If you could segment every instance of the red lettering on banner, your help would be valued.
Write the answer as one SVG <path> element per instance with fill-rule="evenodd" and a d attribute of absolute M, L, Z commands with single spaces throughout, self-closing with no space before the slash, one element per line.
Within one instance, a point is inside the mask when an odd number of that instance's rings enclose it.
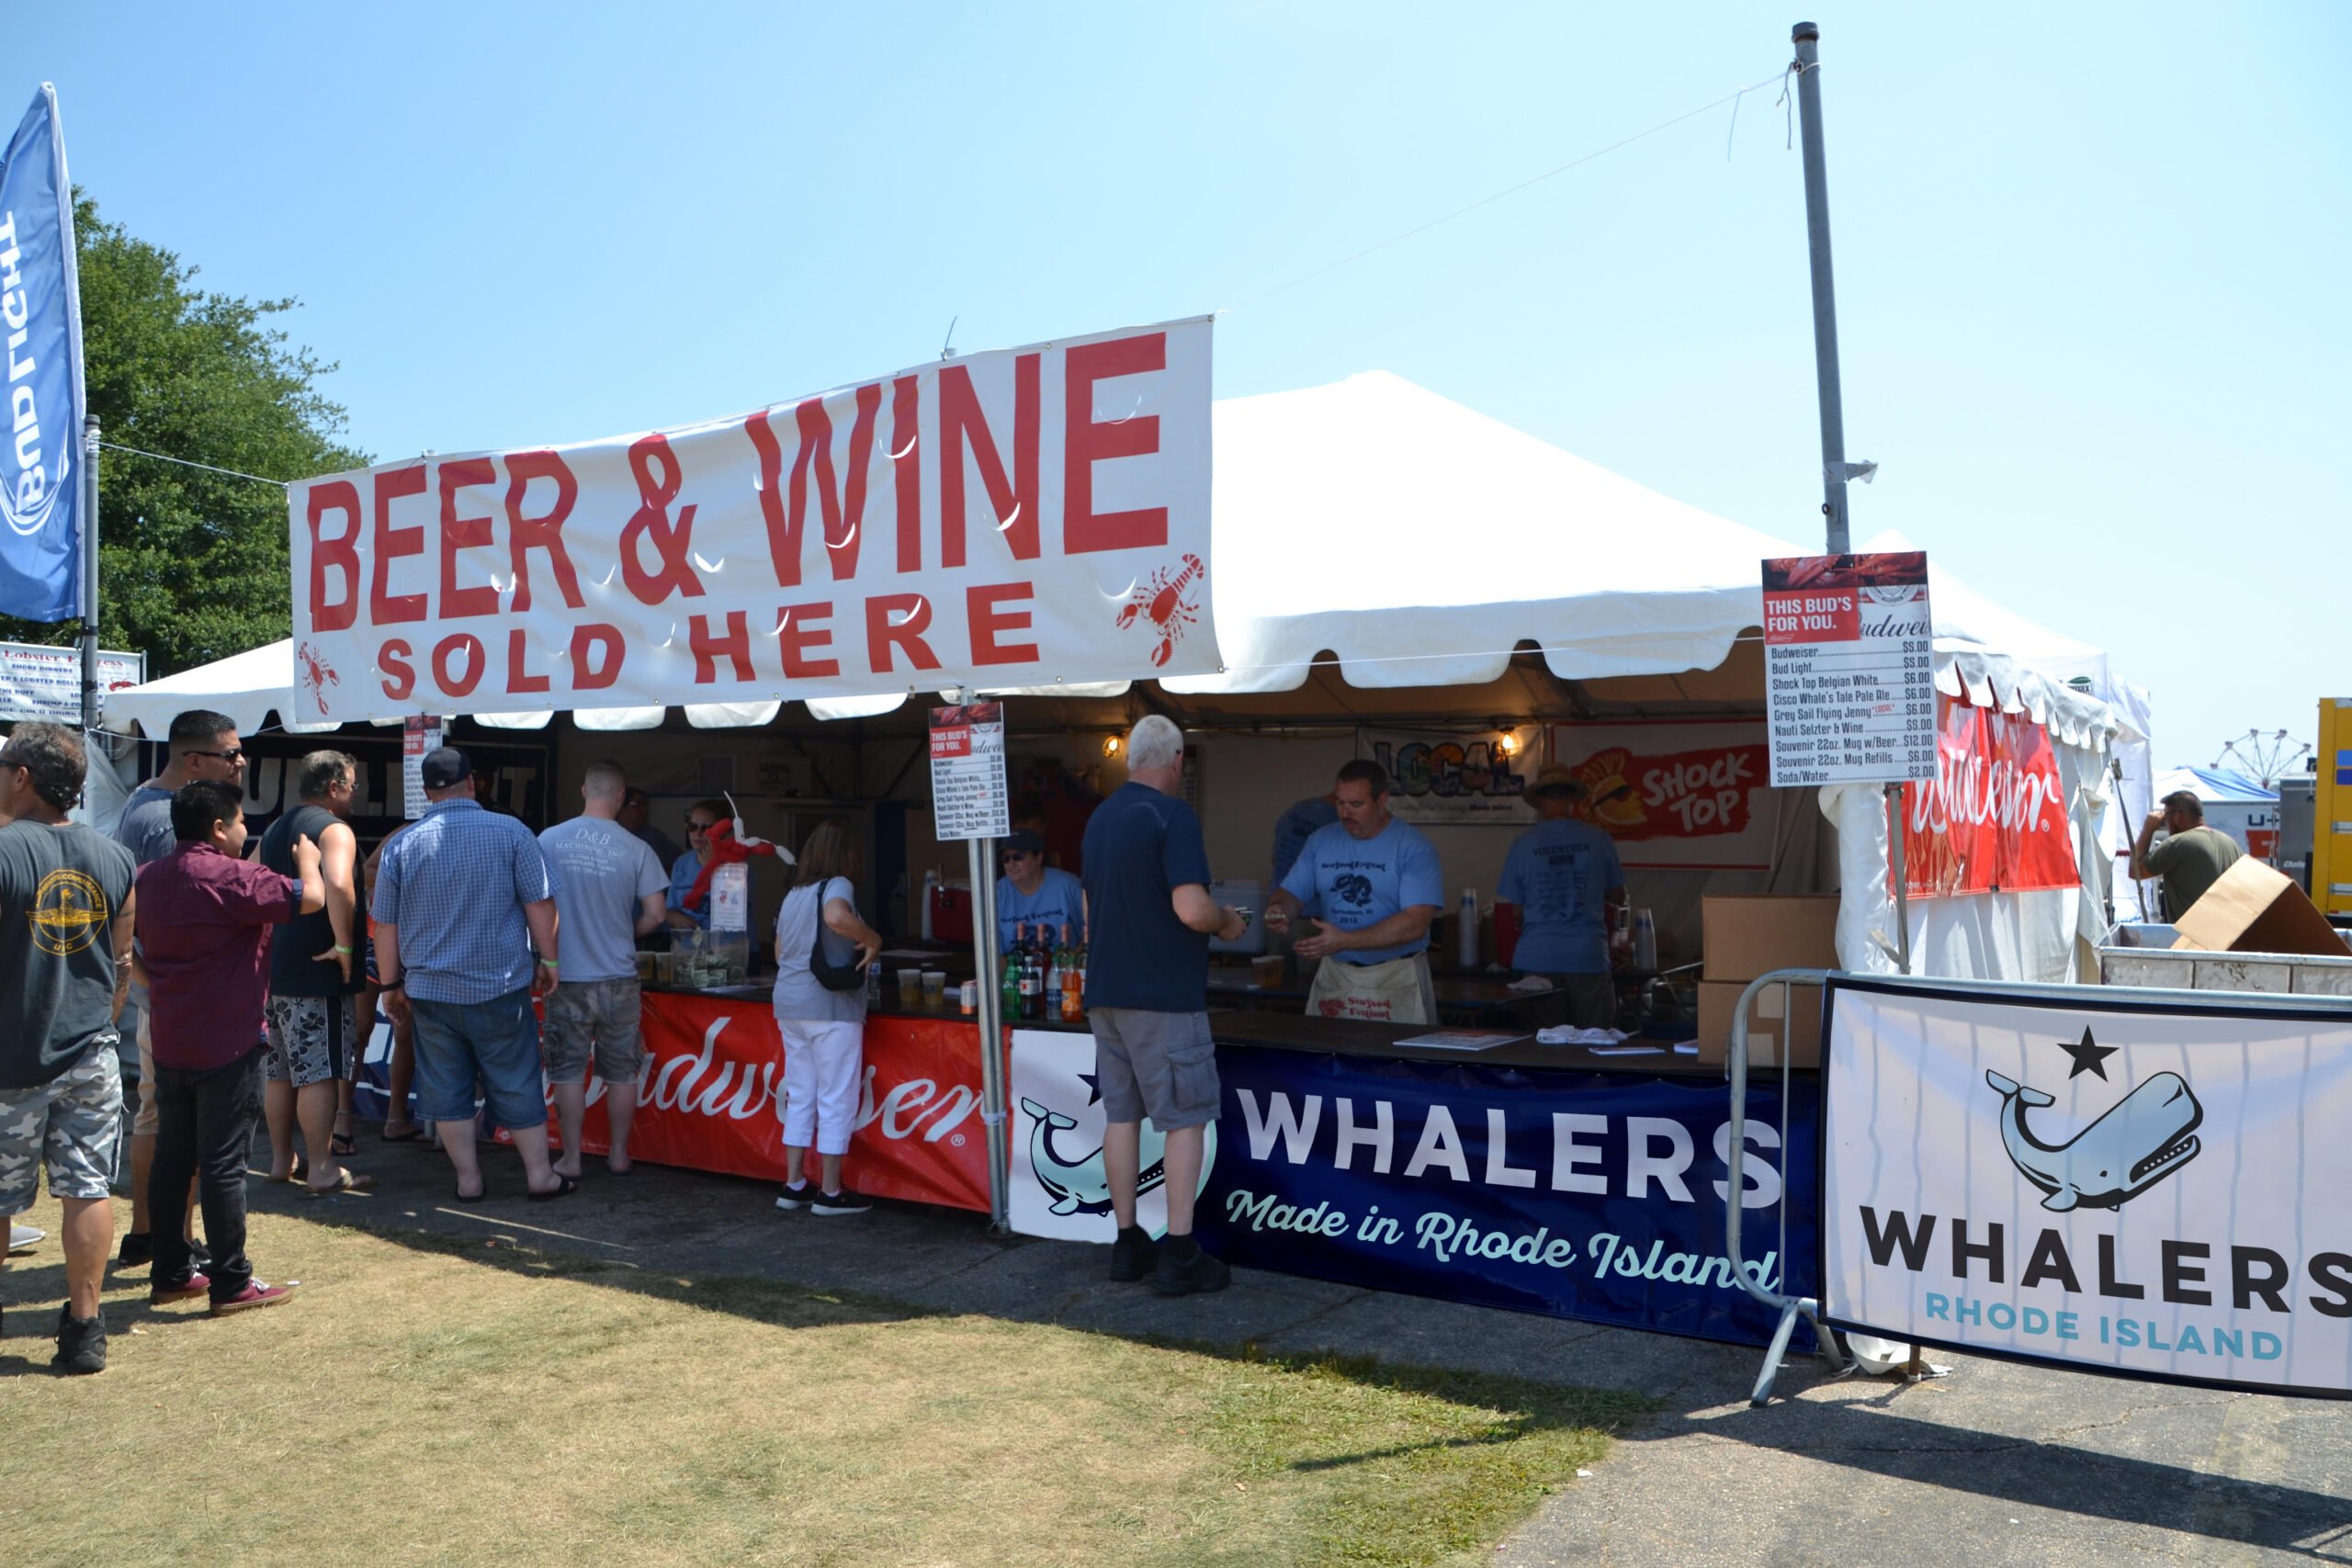
<path fill-rule="evenodd" d="M 377 626 L 425 620 L 427 596 L 422 593 L 393 595 L 389 591 L 390 567 L 396 558 L 424 555 L 424 527 L 420 525 L 394 528 L 390 522 L 392 501 L 425 493 L 429 483 L 425 468 L 421 465 L 378 472 L 374 477 L 374 559 L 370 595 L 370 616 Z"/>
<path fill-rule="evenodd" d="M 967 588 L 967 615 L 972 662 L 980 666 L 1036 661 L 1039 652 L 1035 643 L 1002 643 L 1003 634 L 1029 631 L 1034 621 L 1030 610 L 1001 608 L 1005 601 L 1033 601 L 1034 584 L 1024 581 L 995 585 L 976 585 Z"/>
<path fill-rule="evenodd" d="M 579 490 L 578 479 L 560 455 L 549 450 L 514 452 L 506 457 L 509 478 L 504 502 L 514 583 L 509 609 L 515 614 L 528 612 L 532 604 L 527 552 L 533 549 L 544 550 L 566 605 L 576 610 L 584 607 L 574 567 L 561 539 L 561 530 L 576 502 Z M 527 516 L 522 510 L 529 484 L 535 479 L 551 479 L 558 488 L 554 502 L 547 513 L 537 516 Z"/>
<path fill-rule="evenodd" d="M 1774 646 L 1856 641 L 1860 637 L 1858 593 L 1851 590 L 1816 590 L 1806 592 L 1770 592 L 1764 595 L 1766 642 Z"/>
<path fill-rule="evenodd" d="M 361 573 L 356 544 L 364 525 L 357 488 L 345 479 L 314 485 L 308 495 L 308 519 L 311 535 L 310 620 L 313 632 L 346 631 L 356 624 Z M 329 540 L 322 527 L 328 511 L 340 511 L 347 520 L 347 525 L 340 535 Z M 331 569 L 342 575 L 343 594 L 340 598 L 330 599 L 326 577 Z"/>
<path fill-rule="evenodd" d="M 888 674 L 894 668 L 888 649 L 894 645 L 904 653 L 913 670 L 937 670 L 941 665 L 922 637 L 932 621 L 932 610 L 927 599 L 920 593 L 869 596 L 865 605 L 870 671 Z M 893 612 L 904 612 L 904 618 L 894 623 L 891 618 Z"/>
<path fill-rule="evenodd" d="M 1066 355 L 1065 421 L 1064 552 L 1068 554 L 1166 545 L 1169 517 L 1165 507 L 1099 514 L 1093 511 L 1093 464 L 1100 460 L 1155 453 L 1159 449 L 1158 415 L 1141 415 L 1120 421 L 1097 422 L 1093 413 L 1093 391 L 1096 381 L 1165 368 L 1166 334 L 1152 333 L 1070 347 Z"/>
<path fill-rule="evenodd" d="M 791 588 L 800 584 L 808 483 L 813 466 L 832 579 L 839 581 L 854 576 L 862 536 L 862 524 L 881 387 L 878 383 L 856 389 L 846 484 L 838 479 L 831 452 L 833 428 L 822 399 L 807 399 L 794 411 L 799 443 L 786 490 L 780 493 L 782 454 L 771 422 L 772 411 L 752 415 L 746 423 L 760 459 L 758 491 L 778 585 Z"/>
<path fill-rule="evenodd" d="M 1038 501 L 1040 355 L 1016 355 L 1014 369 L 1013 474 L 1010 483 L 967 367 L 948 365 L 939 375 L 939 423 L 941 434 L 942 566 L 953 569 L 967 565 L 965 443 L 967 439 L 995 514 L 995 523 L 1016 559 L 1035 559 L 1039 554 Z"/>
<path fill-rule="evenodd" d="M 834 611 L 831 601 L 783 607 L 778 611 L 777 637 L 785 675 L 789 679 L 809 679 L 837 676 L 841 670 L 836 659 L 810 657 L 831 647 L 831 632 L 825 623 Z"/>
<path fill-rule="evenodd" d="M 696 508 L 692 502 L 681 508 L 674 525 L 667 513 L 683 487 L 683 469 L 665 437 L 658 433 L 644 436 L 630 446 L 628 460 L 641 504 L 622 530 L 619 540 L 620 564 L 625 583 L 641 603 L 660 605 L 674 592 L 684 597 L 702 596 L 706 591 L 690 565 L 692 526 Z M 650 539 L 661 565 L 651 572 L 643 568 L 640 547 Z"/>
<path fill-rule="evenodd" d="M 528 649 L 526 629 L 518 626 L 510 630 L 508 641 L 508 671 L 506 688 L 510 694 L 517 694 L 548 693 L 551 687 L 548 676 L 532 674 L 527 668 Z"/>
<path fill-rule="evenodd" d="M 383 677 L 380 684 L 388 699 L 397 702 L 406 701 L 415 689 L 415 671 L 408 661 L 414 651 L 406 638 L 394 637 L 386 640 L 381 646 L 377 662 Z"/>
<path fill-rule="evenodd" d="M 630 1143 L 633 1156 L 657 1164 L 773 1180 L 783 1176 L 781 1039 L 772 1012 L 717 998 L 650 992 L 641 1001 L 647 1058 Z M 876 1018 L 866 1023 L 863 1045 L 865 1072 L 848 1153 L 860 1190 L 888 1198 L 988 1212 L 987 1141 L 980 1127 L 978 1035 L 976 1025 L 942 1021 Z M 588 1077 L 582 1143 L 587 1153 L 609 1149 L 602 1080 Z"/>
<path fill-rule="evenodd" d="M 439 615 L 443 619 L 493 615 L 499 614 L 499 590 L 488 584 L 459 588 L 457 580 L 458 553 L 460 549 L 490 546 L 493 541 L 490 516 L 458 516 L 458 494 L 463 489 L 496 481 L 495 466 L 486 457 L 446 461 L 439 466 L 440 521 L 439 563 L 440 591 Z"/>
<path fill-rule="evenodd" d="M 897 520 L 897 570 L 901 573 L 920 571 L 922 565 L 922 454 L 917 450 L 920 417 L 919 378 L 906 375 L 893 381 L 891 453 Z"/>
<path fill-rule="evenodd" d="M 448 696 L 461 698 L 469 695 L 481 680 L 487 667 L 486 649 L 479 637 L 470 633 L 458 633 L 444 638 L 435 646 L 431 658 L 433 672 L 440 691 Z M 462 654 L 466 660 L 463 676 L 451 673 L 451 657 Z"/>
<path fill-rule="evenodd" d="M 747 682 L 753 679 L 747 614 L 739 610 L 725 615 L 725 634 L 714 637 L 707 616 L 698 614 L 689 616 L 690 648 L 695 662 L 695 683 L 711 684 L 718 680 L 717 660 L 724 655 L 732 666 L 734 681 Z"/>
<path fill-rule="evenodd" d="M 572 631 L 569 658 L 573 671 L 571 690 L 577 692 L 607 689 L 616 683 L 625 660 L 626 640 L 619 629 L 607 623 L 576 625 Z"/>
<path fill-rule="evenodd" d="M 1907 893 L 1916 897 L 2066 888 L 2079 886 L 2072 827 L 2048 734 L 2029 716 L 1972 706 L 1939 694 L 1939 777 L 1932 783 L 1909 785 L 1904 831 Z"/>

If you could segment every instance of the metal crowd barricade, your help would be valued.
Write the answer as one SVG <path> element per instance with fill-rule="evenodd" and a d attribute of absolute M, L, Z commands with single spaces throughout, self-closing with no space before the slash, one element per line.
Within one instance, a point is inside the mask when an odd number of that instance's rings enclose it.
<path fill-rule="evenodd" d="M 1834 1373 L 1845 1371 L 1847 1364 L 1831 1333 L 1820 1321 L 1820 1303 L 1816 1298 L 1784 1294 L 1750 1277 L 1744 1264 L 1742 1236 L 1744 1212 L 1748 1042 L 1747 1022 L 1750 1006 L 1767 986 L 1782 986 L 1781 1067 L 1783 1134 L 1777 1168 L 1781 1179 L 1779 1251 L 1786 1280 L 1789 1142 L 1785 1135 L 1792 1070 L 1786 1021 L 1793 1017 L 1790 987 L 1797 984 L 1825 985 L 1832 972 L 1819 969 L 1780 969 L 1750 981 L 1741 993 L 1733 1020 L 1728 1054 L 1730 1089 L 1729 1172 L 1726 1197 L 1726 1251 L 1734 1276 L 1751 1297 L 1781 1314 L 1751 1395 L 1751 1404 L 1765 1404 L 1800 1315 L 1812 1324 L 1820 1351 Z"/>

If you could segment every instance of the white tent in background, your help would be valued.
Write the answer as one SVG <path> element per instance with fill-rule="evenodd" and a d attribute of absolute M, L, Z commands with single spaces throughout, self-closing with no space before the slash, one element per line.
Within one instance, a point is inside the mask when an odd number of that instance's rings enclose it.
<path fill-rule="evenodd" d="M 1761 706 L 1761 662 L 1738 646 L 1762 623 L 1759 559 L 1806 548 L 1680 503 L 1384 371 L 1326 386 L 1216 403 L 1210 592 L 1224 670 L 1165 682 L 1170 699 L 1280 716 L 1278 694 L 1329 685 L 1331 666 L 1350 688 L 1474 687 L 1505 678 L 1522 642 L 1535 645 L 1544 672 L 1600 700 L 1692 708 L 1696 686 L 1722 707 Z M 2065 685 L 2080 663 L 2104 656 L 2007 613 L 1939 570 L 1934 584 L 1939 685 L 1951 695 L 2030 715 L 2051 731 L 2077 814 L 2104 808 L 2106 754 L 2115 723 L 2105 705 Z M 107 725 L 157 735 L 181 707 L 214 706 L 254 729 L 274 711 L 288 729 L 303 729 L 290 644 L 284 642 L 109 696 Z M 1883 809 L 1870 828 L 1876 791 L 1824 792 L 1824 807 L 1841 829 L 1848 913 L 1839 950 L 1850 968 L 1891 968 Z M 1953 928 L 1944 959 L 1983 961 L 1977 969 L 1928 969 L 2054 978 L 2072 973 L 2074 937 L 2099 935 L 2105 912 L 2072 894 L 2015 896 L 2044 904 L 2025 938 L 1996 932 L 1984 920 Z M 783 704 L 687 705 L 693 727 L 766 726 Z M 891 695 L 807 702 L 816 718 L 880 716 L 906 700 Z M 663 708 L 574 711 L 585 729 L 655 728 Z M 1053 697 L 1117 697 L 1125 682 L 1090 683 L 1074 681 L 1038 690 Z M 537 728 L 551 714 L 471 715 L 492 727 Z M 1935 917 L 1913 906 L 1915 936 L 1936 963 Z M 2099 853 L 2086 829 L 2085 885 L 2099 887 Z M 401 711 L 388 702 L 378 722 L 397 722 Z"/>

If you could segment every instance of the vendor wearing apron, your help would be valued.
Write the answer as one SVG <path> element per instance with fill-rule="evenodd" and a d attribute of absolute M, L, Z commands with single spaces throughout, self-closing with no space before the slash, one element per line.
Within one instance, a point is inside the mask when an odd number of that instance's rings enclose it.
<path fill-rule="evenodd" d="M 1332 797 L 1340 820 L 1311 834 L 1269 903 L 1265 920 L 1272 931 L 1288 931 L 1295 914 L 1314 914 L 1314 932 L 1295 938 L 1292 950 L 1302 959 L 1324 960 L 1316 973 L 1306 1009 L 1310 1015 L 1419 1024 L 1437 1021 L 1427 953 L 1430 925 L 1442 905 L 1442 876 L 1436 852 L 1423 834 L 1388 813 L 1388 777 L 1377 762 L 1359 759 L 1341 767 Z"/>

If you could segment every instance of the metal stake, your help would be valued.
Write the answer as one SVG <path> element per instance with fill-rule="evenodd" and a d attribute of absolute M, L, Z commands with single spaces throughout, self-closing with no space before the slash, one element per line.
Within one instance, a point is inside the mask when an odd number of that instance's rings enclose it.
<path fill-rule="evenodd" d="M 1834 556 L 1850 550 L 1838 354 L 1822 126 L 1817 50 L 1819 28 L 1812 22 L 1801 22 L 1792 28 L 1806 203 L 1820 419 L 1826 551 Z"/>

